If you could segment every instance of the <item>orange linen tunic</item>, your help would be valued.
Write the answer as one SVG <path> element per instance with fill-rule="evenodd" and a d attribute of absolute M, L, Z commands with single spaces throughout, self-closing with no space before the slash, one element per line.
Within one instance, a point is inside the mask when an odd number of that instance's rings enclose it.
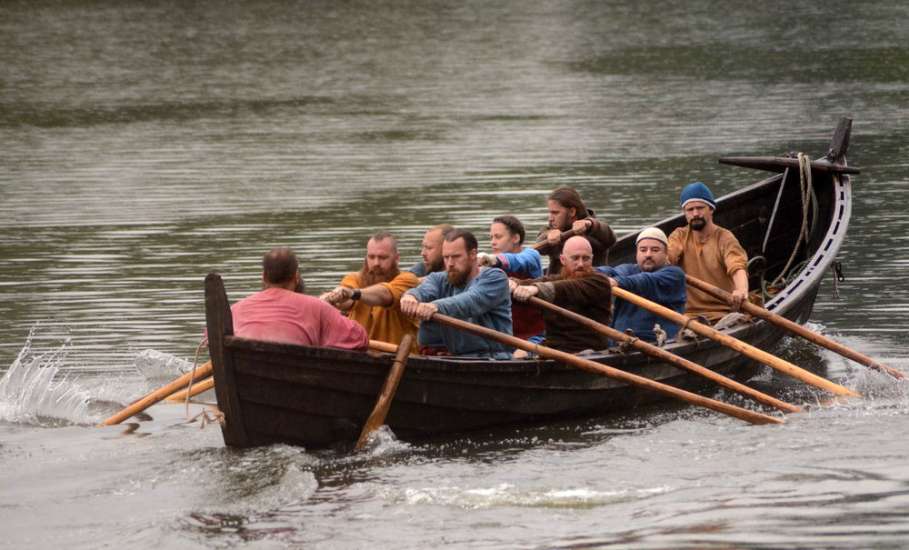
<path fill-rule="evenodd" d="M 414 338 L 414 352 L 416 348 L 417 321 L 407 317 L 400 311 L 400 298 L 408 290 L 415 287 L 420 283 L 416 275 L 408 271 L 401 271 L 391 282 L 381 283 L 391 294 L 393 298 L 393 303 L 390 307 L 370 306 L 362 302 L 355 302 L 354 306 L 347 314 L 348 318 L 357 322 L 365 328 L 369 338 L 393 344 L 398 345 L 405 334 L 411 334 Z M 346 275 L 341 282 L 341 286 L 352 288 L 362 288 L 358 271 Z"/>
<path fill-rule="evenodd" d="M 733 273 L 740 269 L 747 269 L 747 254 L 732 232 L 720 227 L 702 244 L 695 233 L 687 226 L 675 229 L 669 236 L 669 261 L 681 267 L 687 274 L 705 281 L 729 292 L 734 291 Z M 687 293 L 686 315 L 693 318 L 702 315 L 712 323 L 717 321 L 732 310 L 728 304 L 690 286 Z"/>

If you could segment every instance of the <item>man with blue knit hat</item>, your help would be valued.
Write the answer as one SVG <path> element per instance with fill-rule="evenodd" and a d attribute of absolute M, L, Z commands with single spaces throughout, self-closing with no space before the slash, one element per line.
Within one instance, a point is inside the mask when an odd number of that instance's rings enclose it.
<path fill-rule="evenodd" d="M 595 268 L 610 278 L 610 284 L 626 290 L 681 313 L 685 313 L 686 301 L 686 291 L 685 274 L 682 269 L 669 263 L 668 258 L 668 240 L 664 232 L 656 227 L 650 227 L 641 231 L 636 238 L 636 263 L 623 264 L 615 267 L 603 266 Z M 665 321 L 660 317 L 621 298 L 615 298 L 613 328 L 623 332 L 629 329 L 639 338 L 646 341 L 662 343 L 655 327 L 659 324 L 668 339 L 674 338 L 680 328 L 674 323 Z"/>
<path fill-rule="evenodd" d="M 734 302 L 734 307 L 692 287 L 687 294 L 686 316 L 693 317 L 702 316 L 714 324 L 733 310 L 737 311 L 748 295 L 747 254 L 732 232 L 715 224 L 712 218 L 717 205 L 711 190 L 703 182 L 695 182 L 688 185 L 682 190 L 680 203 L 687 222 L 686 226 L 675 229 L 668 238 L 669 261 L 681 267 L 687 274 L 707 282 L 732 294 Z"/>

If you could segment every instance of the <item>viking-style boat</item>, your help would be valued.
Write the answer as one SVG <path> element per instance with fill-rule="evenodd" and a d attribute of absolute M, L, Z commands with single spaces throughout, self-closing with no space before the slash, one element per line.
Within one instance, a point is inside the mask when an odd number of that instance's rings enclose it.
<path fill-rule="evenodd" d="M 206 318 L 218 405 L 224 415 L 223 438 L 228 446 L 247 447 L 279 443 L 299 445 L 312 449 L 353 444 L 375 403 L 393 361 L 392 353 L 357 352 L 254 341 L 233 336 L 229 303 L 220 276 L 211 273 L 206 280 Z M 849 174 L 858 172 L 845 164 L 852 121 L 843 119 L 824 158 L 811 162 L 810 186 L 797 157 L 752 157 L 720 159 L 728 163 L 776 172 L 772 176 L 719 199 L 715 222 L 733 231 L 749 255 L 749 288 L 765 290 L 765 308 L 800 324 L 808 319 L 824 275 L 833 267 L 850 219 L 852 191 Z M 411 356 L 385 422 L 399 439 L 411 441 L 499 426 L 541 422 L 624 411 L 659 400 L 666 396 L 551 360 L 498 361 L 449 357 Z M 613 351 L 590 357 L 595 361 L 674 386 L 695 391 L 709 385 L 704 379 L 636 351 Z M 665 349 L 723 374 L 734 376 L 753 371 L 754 362 L 708 339 L 667 343 Z M 782 330 L 761 319 L 728 329 L 728 334 L 767 351 L 782 337 Z M 634 261 L 634 233 L 619 240 L 610 253 L 612 264 Z M 667 234 L 686 222 L 679 214 L 657 223 Z"/>

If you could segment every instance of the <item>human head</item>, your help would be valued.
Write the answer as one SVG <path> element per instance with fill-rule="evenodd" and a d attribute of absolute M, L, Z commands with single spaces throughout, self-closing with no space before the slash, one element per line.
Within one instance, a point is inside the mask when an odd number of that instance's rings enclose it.
<path fill-rule="evenodd" d="M 264 255 L 262 262 L 263 270 L 262 280 L 263 282 L 263 288 L 277 287 L 292 290 L 296 289 L 301 283 L 299 272 L 299 266 L 297 258 L 295 254 L 290 248 L 282 247 L 272 249 Z"/>
<path fill-rule="evenodd" d="M 636 239 L 636 262 L 643 272 L 651 272 L 668 264 L 668 240 L 664 232 L 658 228 L 654 227 L 648 227 L 640 232 Z"/>
<path fill-rule="evenodd" d="M 555 190 L 549 195 L 547 204 L 548 210 L 548 214 L 549 228 L 564 231 L 571 229 L 572 223 L 577 220 L 587 218 L 587 208 L 577 192 L 574 188 L 563 187 Z"/>
<path fill-rule="evenodd" d="M 591 273 L 593 270 L 593 252 L 592 247 L 587 239 L 581 236 L 574 236 L 565 241 L 560 258 L 562 265 L 562 277 L 569 278 L 581 276 Z"/>
<path fill-rule="evenodd" d="M 490 227 L 490 244 L 491 248 L 494 253 L 505 253 L 518 252 L 525 238 L 525 230 L 523 224 L 513 215 L 495 217 Z"/>
<path fill-rule="evenodd" d="M 364 287 L 383 282 L 391 281 L 399 272 L 398 268 L 399 256 L 396 237 L 388 231 L 381 231 L 374 234 L 367 243 L 367 251 L 363 267 L 360 274 L 361 284 Z"/>
<path fill-rule="evenodd" d="M 680 204 L 682 208 L 689 226 L 696 231 L 700 231 L 712 224 L 713 220 L 713 213 L 717 206 L 714 196 L 708 187 L 702 182 L 694 182 L 685 186 L 680 197 Z"/>
<path fill-rule="evenodd" d="M 461 287 L 479 272 L 476 262 L 478 244 L 474 234 L 465 230 L 455 229 L 446 233 L 442 247 L 442 255 L 449 282 L 456 287 Z"/>
<path fill-rule="evenodd" d="M 440 224 L 429 229 L 425 234 L 421 244 L 421 256 L 427 273 L 440 271 L 445 267 L 442 258 L 442 245 L 445 234 L 455 229 L 450 224 Z"/>

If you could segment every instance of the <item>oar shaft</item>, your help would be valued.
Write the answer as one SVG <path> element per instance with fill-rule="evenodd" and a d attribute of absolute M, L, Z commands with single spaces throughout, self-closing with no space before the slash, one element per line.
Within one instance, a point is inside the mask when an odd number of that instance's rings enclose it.
<path fill-rule="evenodd" d="M 582 233 L 572 230 L 561 232 L 560 237 L 560 242 L 563 242 L 568 239 Z M 548 239 L 534 244 L 530 247 L 536 250 L 539 250 L 549 245 Z"/>
<path fill-rule="evenodd" d="M 793 364 L 710 327 L 668 308 L 639 296 L 619 287 L 614 287 L 612 293 L 616 296 L 674 322 L 685 328 L 689 328 L 696 333 L 718 342 L 754 360 L 767 365 L 776 370 L 811 385 L 837 395 L 858 396 L 856 392 L 809 372 Z"/>
<path fill-rule="evenodd" d="M 365 445 L 370 434 L 383 425 L 389 411 L 399 383 L 403 375 L 408 357 L 413 345 L 413 338 L 412 334 L 406 334 L 397 348 L 397 353 L 393 364 L 390 369 L 373 410 L 363 427 L 361 434 L 356 444 L 355 449 L 359 450 Z"/>
<path fill-rule="evenodd" d="M 847 347 L 829 338 L 811 331 L 805 327 L 755 304 L 745 301 L 742 305 L 742 309 L 749 314 L 767 321 L 861 364 L 886 373 L 898 379 L 905 379 L 904 374 L 898 370 L 885 365 L 857 351 Z M 686 280 L 689 285 L 728 303 L 732 303 L 732 296 L 724 290 L 692 276 L 686 276 Z"/>
<path fill-rule="evenodd" d="M 431 317 L 434 321 L 485 337 L 519 349 L 535 353 L 542 357 L 552 359 L 591 372 L 608 376 L 626 383 L 658 392 L 666 395 L 756 424 L 783 423 L 781 419 L 758 413 L 711 399 L 602 364 L 564 352 L 536 344 L 484 327 L 441 314 L 436 313 Z"/>
<path fill-rule="evenodd" d="M 181 390 L 192 381 L 195 382 L 211 375 L 212 373 L 212 365 L 210 361 L 191 372 L 184 374 L 168 384 L 150 393 L 145 396 L 104 421 L 101 425 L 113 425 L 117 424 L 155 404 L 177 391 Z"/>
<path fill-rule="evenodd" d="M 184 389 L 173 394 L 165 399 L 166 402 L 175 403 L 186 401 L 187 397 L 191 398 L 214 387 L 214 377 L 210 377 L 193 384 L 189 390 Z"/>
<path fill-rule="evenodd" d="M 786 412 L 797 412 L 802 411 L 800 407 L 785 402 L 740 383 L 691 361 L 640 339 L 632 337 L 620 331 L 564 308 L 536 297 L 532 297 L 529 301 L 533 305 L 550 310 L 577 322 L 616 341 L 625 342 L 641 352 L 681 368 L 702 376 L 730 390 L 747 396 L 761 403 Z"/>

